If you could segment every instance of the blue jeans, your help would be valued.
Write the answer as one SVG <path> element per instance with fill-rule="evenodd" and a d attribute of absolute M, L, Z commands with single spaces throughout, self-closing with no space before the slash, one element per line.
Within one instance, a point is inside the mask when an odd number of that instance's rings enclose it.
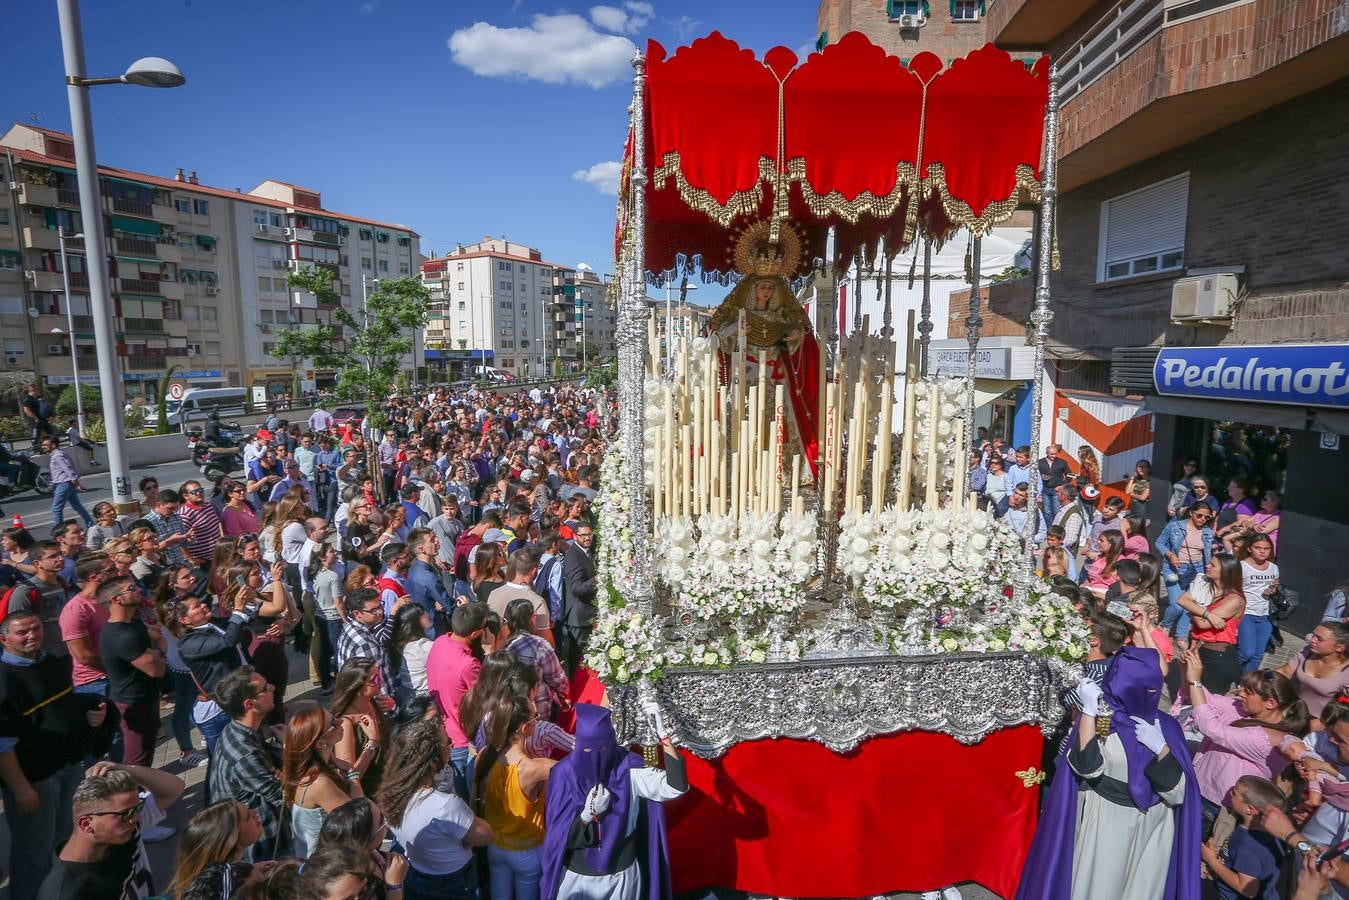
<path fill-rule="evenodd" d="M 1238 656 L 1243 674 L 1259 668 L 1265 654 L 1266 648 L 1274 627 L 1268 616 L 1254 615 L 1245 615 L 1240 622 L 1238 636 Z"/>
<path fill-rule="evenodd" d="M 422 873 L 409 865 L 404 882 L 404 900 L 479 900 L 478 878 L 475 863 L 471 861 L 465 866 L 456 872 L 444 875 L 433 875 Z"/>
<path fill-rule="evenodd" d="M 1188 589 L 1198 575 L 1202 573 L 1203 563 L 1183 563 L 1177 571 L 1178 581 L 1174 584 L 1166 583 L 1169 604 L 1163 615 L 1162 627 L 1169 632 L 1174 626 L 1176 639 L 1184 640 L 1188 639 L 1192 622 L 1189 614 L 1178 605 L 1178 600 Z"/>
<path fill-rule="evenodd" d="M 63 522 L 65 506 L 69 503 L 82 520 L 86 527 L 93 525 L 94 520 L 81 502 L 74 482 L 64 482 L 55 484 L 53 496 L 52 507 L 53 525 Z"/>
<path fill-rule="evenodd" d="M 541 875 L 541 847 L 523 851 L 508 851 L 489 844 L 487 848 L 489 871 L 490 894 L 493 900 L 539 900 Z"/>
<path fill-rule="evenodd" d="M 455 791 L 465 802 L 469 802 L 469 785 L 471 784 L 474 760 L 469 747 L 452 747 L 450 754 L 450 765 L 453 771 Z"/>
<path fill-rule="evenodd" d="M 1046 521 L 1052 524 L 1060 508 L 1060 503 L 1055 489 L 1044 488 L 1041 494 L 1043 501 L 1043 511 L 1046 517 Z"/>
<path fill-rule="evenodd" d="M 18 814 L 16 797 L 8 787 L 0 784 L 0 792 L 4 805 L 4 815 L 11 837 L 10 860 L 10 897 L 16 900 L 33 900 L 42 882 L 50 870 L 55 849 L 69 838 L 73 828 L 72 809 L 73 793 L 85 774 L 79 764 L 70 764 L 48 777 L 31 785 L 40 799 L 37 811 L 27 815 Z"/>

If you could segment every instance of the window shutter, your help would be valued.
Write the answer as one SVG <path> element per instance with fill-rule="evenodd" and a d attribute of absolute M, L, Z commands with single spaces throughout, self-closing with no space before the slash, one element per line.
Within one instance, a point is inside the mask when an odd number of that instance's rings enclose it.
<path fill-rule="evenodd" d="M 1189 177 L 1188 173 L 1107 201 L 1105 218 L 1104 253 L 1105 264 L 1183 249 L 1187 216 Z"/>

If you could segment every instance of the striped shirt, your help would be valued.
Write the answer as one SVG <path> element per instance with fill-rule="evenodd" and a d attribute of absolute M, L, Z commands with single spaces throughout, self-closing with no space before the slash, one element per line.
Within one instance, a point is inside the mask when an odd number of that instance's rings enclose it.
<path fill-rule="evenodd" d="M 50 474 L 54 484 L 68 483 L 77 481 L 80 474 L 64 450 L 56 449 L 50 454 L 49 461 Z"/>
<path fill-rule="evenodd" d="M 211 559 L 216 545 L 219 543 L 222 531 L 221 519 L 214 507 L 209 504 L 195 505 L 191 503 L 185 503 L 178 509 L 178 516 L 190 537 L 185 546 L 186 552 L 194 559 L 205 562 Z"/>

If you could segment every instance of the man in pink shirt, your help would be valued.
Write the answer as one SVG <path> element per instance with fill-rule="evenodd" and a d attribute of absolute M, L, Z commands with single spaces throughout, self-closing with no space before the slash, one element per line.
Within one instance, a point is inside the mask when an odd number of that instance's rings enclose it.
<path fill-rule="evenodd" d="M 58 620 L 61 636 L 67 647 L 73 663 L 73 692 L 107 698 L 108 680 L 100 654 L 99 643 L 101 631 L 109 619 L 109 608 L 97 601 L 96 596 L 99 586 L 116 575 L 116 567 L 112 560 L 101 552 L 84 557 L 75 567 L 75 580 L 81 590 L 69 599 L 60 612 Z M 109 702 L 106 707 L 108 716 L 100 732 L 118 736 L 117 709 Z M 98 750 L 107 749 L 101 745 Z"/>
<path fill-rule="evenodd" d="M 470 736 L 465 734 L 459 715 L 461 700 L 477 681 L 482 667 L 478 657 L 481 651 L 480 644 L 488 613 L 486 604 L 470 602 L 456 607 L 451 616 L 451 631 L 435 639 L 427 659 L 427 686 L 440 711 L 451 746 L 450 762 L 453 769 L 456 790 L 467 802 L 470 779 Z"/>

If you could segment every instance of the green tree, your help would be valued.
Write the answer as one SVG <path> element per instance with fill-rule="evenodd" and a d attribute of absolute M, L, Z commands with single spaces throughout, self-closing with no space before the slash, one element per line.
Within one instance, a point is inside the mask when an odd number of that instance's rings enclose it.
<path fill-rule="evenodd" d="M 75 393 L 76 389 L 75 385 L 67 385 L 60 393 L 54 405 L 56 415 L 64 418 L 76 416 L 78 410 Z M 98 387 L 82 385 L 78 389 L 86 414 L 95 415 L 101 412 L 101 393 Z"/>
<path fill-rule="evenodd" d="M 311 361 L 316 368 L 331 369 L 337 372 L 336 394 L 340 399 L 368 401 L 370 415 L 377 426 L 383 426 L 382 416 L 376 405 L 380 398 L 386 397 L 399 378 L 403 358 L 413 350 L 413 332 L 427 323 L 430 295 L 418 277 L 407 277 L 378 281 L 376 290 L 367 296 L 364 307 L 354 313 L 343 308 L 329 271 L 310 268 L 288 275 L 290 288 L 314 293 L 319 309 L 329 309 L 333 321 L 342 327 L 341 337 L 331 324 L 321 324 L 310 330 L 285 329 L 278 332 L 273 356 L 303 358 Z"/>

